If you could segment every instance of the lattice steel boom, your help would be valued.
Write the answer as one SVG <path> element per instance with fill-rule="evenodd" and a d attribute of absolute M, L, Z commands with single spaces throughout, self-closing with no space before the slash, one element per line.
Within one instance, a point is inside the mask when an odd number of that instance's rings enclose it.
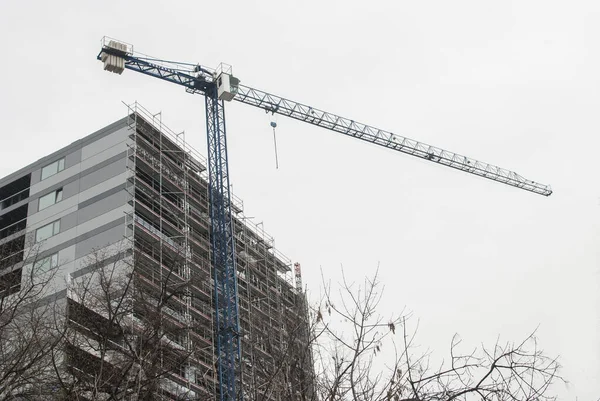
<path fill-rule="evenodd" d="M 549 186 L 527 179 L 511 171 L 361 123 L 262 91 L 241 85 L 229 70 L 213 70 L 197 64 L 162 60 L 134 53 L 133 46 L 104 37 L 98 59 L 104 62 L 104 69 L 119 74 L 128 69 L 186 87 L 186 92 L 203 94 L 206 98 L 206 112 L 207 126 L 212 248 L 215 286 L 215 294 L 217 338 L 217 351 L 219 366 L 220 399 L 224 401 L 242 400 L 241 378 L 238 372 L 241 354 L 236 268 L 231 209 L 224 108 L 224 100 L 233 100 L 260 108 L 268 112 L 285 116 L 413 156 L 541 195 L 548 196 L 553 193 Z"/>
<path fill-rule="evenodd" d="M 346 118 L 252 88 L 240 85 L 234 100 L 263 109 L 268 112 L 275 113 L 327 129 L 397 151 L 450 167 L 545 196 L 549 196 L 552 192 L 550 186 L 538 183 L 527 179 L 514 172 L 455 153 L 414 140 Z"/>

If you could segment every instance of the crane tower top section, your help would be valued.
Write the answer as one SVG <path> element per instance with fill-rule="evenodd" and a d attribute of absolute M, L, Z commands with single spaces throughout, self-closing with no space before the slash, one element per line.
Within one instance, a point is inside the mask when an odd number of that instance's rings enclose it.
<path fill-rule="evenodd" d="M 187 87 L 188 91 L 193 93 L 206 91 L 207 87 L 216 85 L 218 100 L 232 101 L 238 93 L 240 80 L 232 75 L 232 66 L 225 63 L 220 63 L 216 70 L 196 65 L 185 63 L 176 63 L 171 61 L 159 60 L 141 55 L 134 56 L 133 45 L 104 36 L 102 40 L 102 49 L 98 57 L 104 63 L 104 70 L 121 75 L 128 64 L 137 64 L 138 71 L 152 76 L 158 71 L 162 74 L 161 78 L 168 79 L 176 76 L 183 82 L 179 82 Z"/>

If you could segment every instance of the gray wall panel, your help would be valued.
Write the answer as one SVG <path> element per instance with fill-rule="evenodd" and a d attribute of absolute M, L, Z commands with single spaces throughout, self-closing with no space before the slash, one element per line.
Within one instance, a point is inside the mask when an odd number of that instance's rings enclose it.
<path fill-rule="evenodd" d="M 34 199 L 30 202 L 29 201 L 28 212 L 28 216 L 30 216 L 38 212 L 38 198 Z"/>
<path fill-rule="evenodd" d="M 121 219 L 121 224 L 100 233 L 77 243 L 75 253 L 75 258 L 77 259 L 90 253 L 95 249 L 99 249 L 119 241 L 122 240 L 125 233 L 125 228 L 124 219 Z"/>
<path fill-rule="evenodd" d="M 76 149 L 76 150 L 70 153 L 65 156 L 65 169 L 67 169 L 71 167 L 80 163 L 81 162 L 81 158 L 82 150 L 80 149 Z"/>
<path fill-rule="evenodd" d="M 111 195 L 105 197 L 79 210 L 77 216 L 78 224 L 80 224 L 105 213 L 109 211 L 117 208 L 128 202 L 129 195 L 123 188 L 121 190 Z"/>
<path fill-rule="evenodd" d="M 77 219 L 77 212 L 73 212 L 66 215 L 61 218 L 60 227 L 61 232 L 64 232 L 74 227 L 78 224 Z"/>
<path fill-rule="evenodd" d="M 109 253 L 110 256 L 102 260 L 97 262 L 90 265 L 83 264 L 83 267 L 71 273 L 71 277 L 74 279 L 82 276 L 102 267 L 108 266 L 115 263 L 124 258 L 131 255 L 131 252 L 120 252 L 116 253 Z"/>
<path fill-rule="evenodd" d="M 118 147 L 122 150 L 126 150 L 125 143 L 126 138 L 128 137 L 129 131 L 127 126 L 124 127 L 109 134 L 95 141 L 88 144 L 82 148 L 81 160 L 84 161 L 89 158 L 93 157 L 94 155 L 98 155 L 114 147 Z"/>
<path fill-rule="evenodd" d="M 92 204 L 112 195 L 125 189 L 126 188 L 126 184 L 121 184 L 97 195 L 81 202 L 79 204 L 79 209 L 82 209 Z"/>
<path fill-rule="evenodd" d="M 32 186 L 40 182 L 41 180 L 41 169 L 42 168 L 34 170 L 31 174 L 31 177 L 30 186 Z"/>
<path fill-rule="evenodd" d="M 67 183 L 63 187 L 63 195 L 62 193 L 63 200 L 70 198 L 72 196 L 76 195 L 80 192 L 79 185 L 80 185 L 79 180 L 78 180 Z"/>
<path fill-rule="evenodd" d="M 108 165 L 96 170 L 85 176 L 81 178 L 81 192 L 96 185 L 110 178 L 118 175 L 122 173 L 126 170 L 126 158 L 124 157 Z"/>

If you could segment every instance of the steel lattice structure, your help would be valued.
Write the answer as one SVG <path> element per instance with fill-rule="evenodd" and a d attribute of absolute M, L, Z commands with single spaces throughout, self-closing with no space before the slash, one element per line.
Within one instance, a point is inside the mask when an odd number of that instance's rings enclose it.
<path fill-rule="evenodd" d="M 269 112 L 275 113 L 359 139 L 393 150 L 489 179 L 545 196 L 552 194 L 550 186 L 538 183 L 527 179 L 512 171 L 411 139 L 346 118 L 255 89 L 240 85 L 238 92 L 234 100 L 257 107 L 261 108 Z"/>
<path fill-rule="evenodd" d="M 105 38 L 97 58 L 105 63 L 105 69 L 120 74 L 125 68 L 185 87 L 187 92 L 205 95 L 208 149 L 210 205 L 213 265 L 214 269 L 217 338 L 217 352 L 219 368 L 220 399 L 224 401 L 239 400 L 243 398 L 239 371 L 241 348 L 239 334 L 239 316 L 234 241 L 232 231 L 231 201 L 227 153 L 224 105 L 218 94 L 218 81 L 221 73 L 197 64 L 167 61 L 134 53 L 131 45 Z M 259 108 L 271 113 L 282 115 L 416 157 L 544 196 L 552 195 L 551 187 L 528 179 L 512 171 L 411 139 L 259 90 L 237 84 L 230 99 Z"/>
<path fill-rule="evenodd" d="M 235 259 L 235 245 L 233 234 L 230 189 L 227 152 L 224 106 L 223 101 L 218 99 L 215 86 L 207 90 L 205 98 L 207 131 L 210 205 L 212 256 L 214 270 L 215 292 L 215 327 L 217 327 L 218 372 L 221 396 L 223 400 L 236 400 L 236 388 L 241 388 L 235 382 L 242 377 L 236 372 L 241 356 L 241 348 L 239 332 L 239 310 L 237 292 L 237 283 Z"/>

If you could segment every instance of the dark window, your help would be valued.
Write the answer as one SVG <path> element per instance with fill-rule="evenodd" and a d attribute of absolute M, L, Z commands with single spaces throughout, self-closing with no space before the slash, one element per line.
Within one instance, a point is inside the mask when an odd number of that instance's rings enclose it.
<path fill-rule="evenodd" d="M 5 243 L 0 246 L 0 269 L 11 266 L 23 260 L 23 256 L 25 244 L 25 235 L 21 235 L 21 236 Z"/>
<path fill-rule="evenodd" d="M 21 201 L 29 197 L 30 177 L 30 173 L 6 185 L 0 189 L 0 210 L 4 209 Z"/>
<path fill-rule="evenodd" d="M 0 277 L 0 298 L 2 298 L 12 294 L 16 293 L 20 290 L 22 269 L 19 269 L 12 272 L 7 273 L 1 276 Z"/>
<path fill-rule="evenodd" d="M 27 218 L 28 204 L 26 204 L 9 212 L 1 216 L 0 217 L 0 240 L 7 237 L 26 228 Z"/>

